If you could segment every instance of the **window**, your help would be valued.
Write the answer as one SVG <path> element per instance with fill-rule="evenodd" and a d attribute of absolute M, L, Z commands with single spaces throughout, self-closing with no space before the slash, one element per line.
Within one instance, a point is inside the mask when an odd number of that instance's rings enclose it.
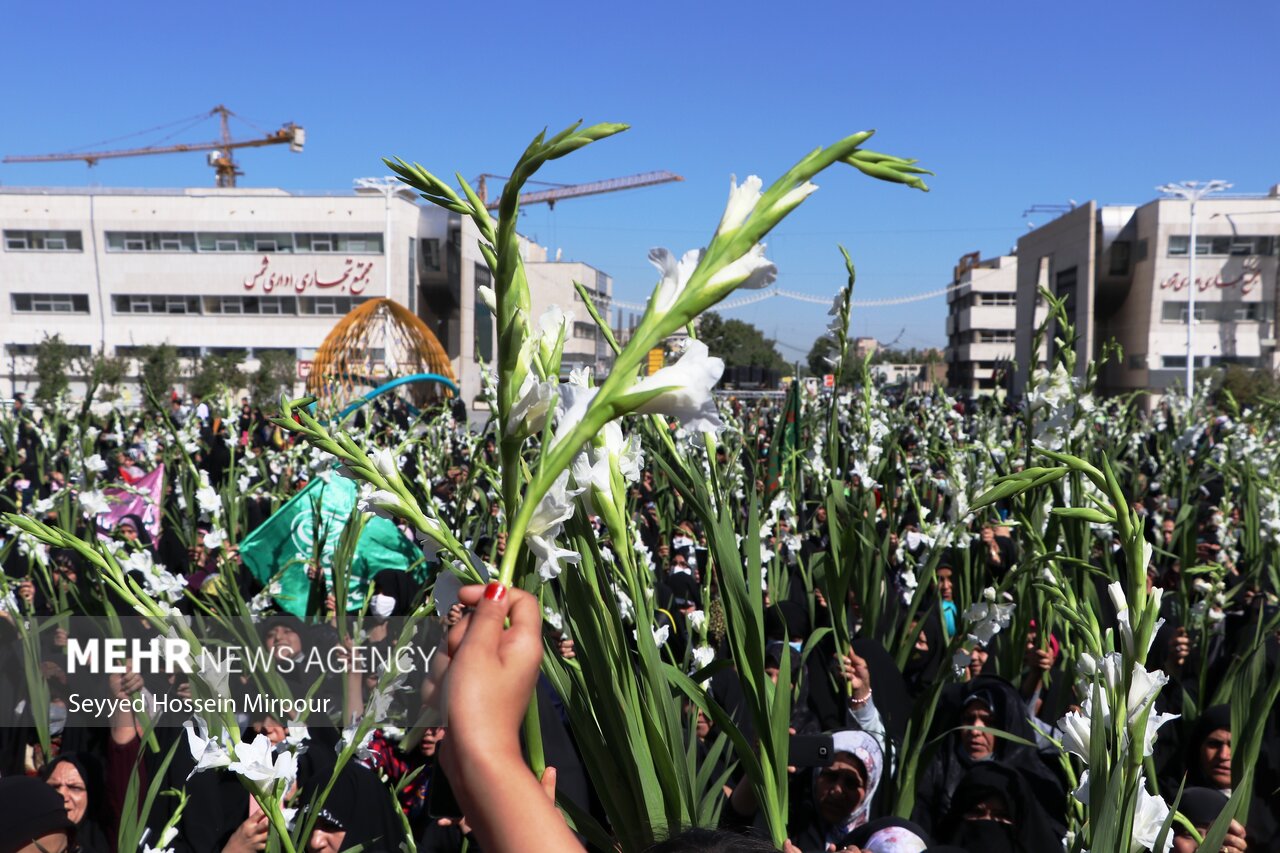
<path fill-rule="evenodd" d="M 1216 323 L 1225 322 L 1258 322 L 1263 315 L 1263 304 L 1258 302 L 1232 303 L 1212 302 L 1197 302 L 1195 314 L 1197 323 L 1206 322 Z M 1183 301 L 1167 301 L 1162 304 L 1161 315 L 1162 322 L 1183 324 L 1187 323 L 1187 303 Z"/>
<path fill-rule="evenodd" d="M 109 231 L 104 234 L 107 252 L 194 252 L 196 248 L 196 235 L 192 233 L 162 232 L 115 232 Z"/>
<path fill-rule="evenodd" d="M 8 355 L 16 357 L 33 357 L 37 355 L 39 344 L 20 344 L 10 343 L 5 345 Z M 70 345 L 70 353 L 73 358 L 88 358 L 91 354 L 91 347 L 87 345 Z"/>
<path fill-rule="evenodd" d="M 83 252 L 81 231 L 58 231 L 12 230 L 5 229 L 4 234 L 4 246 L 7 251 L 40 251 L 63 252 Z"/>
<path fill-rule="evenodd" d="M 1058 273 L 1055 278 L 1055 296 L 1065 300 L 1064 309 L 1068 322 L 1073 325 L 1077 323 L 1076 304 L 1077 268 L 1073 266 Z"/>
<path fill-rule="evenodd" d="M 594 340 L 596 336 L 596 327 L 594 323 L 588 322 L 575 322 L 573 325 L 573 337 L 576 339 L 585 339 Z"/>
<path fill-rule="evenodd" d="M 160 314 L 177 315 L 201 313 L 200 296 L 131 295 L 115 294 L 112 298 L 113 312 L 119 314 Z"/>
<path fill-rule="evenodd" d="M 975 330 L 975 343 L 1014 343 L 1016 334 L 1015 330 Z"/>
<path fill-rule="evenodd" d="M 1276 254 L 1276 239 L 1275 235 L 1261 236 L 1237 235 L 1233 236 L 1196 236 L 1196 256 L 1268 256 Z M 1184 257 L 1188 255 L 1189 235 L 1170 235 L 1167 254 L 1171 257 Z"/>
<path fill-rule="evenodd" d="M 330 296 L 321 297 L 296 297 L 298 306 L 297 313 L 306 316 L 338 316 L 347 314 L 355 307 L 367 301 L 368 297 Z"/>
<path fill-rule="evenodd" d="M 152 351 L 152 347 L 133 345 L 121 345 L 115 347 L 115 355 L 118 357 L 137 358 L 146 356 Z M 199 358 L 201 354 L 200 347 L 175 347 L 176 357 L 191 359 Z"/>
<path fill-rule="evenodd" d="M 82 294 L 48 294 L 16 293 L 11 295 L 12 309 L 14 313 L 62 313 L 89 314 L 89 296 Z"/>
<path fill-rule="evenodd" d="M 1220 364 L 1234 364 L 1246 367 L 1256 367 L 1259 361 L 1258 357 L 1196 355 L 1194 364 L 1195 368 L 1205 368 Z M 1163 369 L 1185 369 L 1187 365 L 1187 360 L 1185 355 L 1162 356 L 1161 362 Z"/>
<path fill-rule="evenodd" d="M 440 261 L 440 241 L 435 238 L 426 238 L 421 240 L 422 265 L 426 269 L 438 272 L 441 268 Z"/>
<path fill-rule="evenodd" d="M 275 239 L 279 245 L 276 251 L 288 251 L 321 253 L 378 254 L 383 252 L 382 235 L 378 233 L 297 233 L 295 234 L 262 234 L 253 236 L 261 240 Z"/>
<path fill-rule="evenodd" d="M 977 300 L 977 304 L 981 306 L 1008 307 L 1016 306 L 1016 293 L 980 293 L 976 294 Z"/>
<path fill-rule="evenodd" d="M 1116 240 L 1111 244 L 1109 274 L 1115 276 L 1124 276 L 1128 274 L 1130 263 L 1131 245 L 1129 241 Z"/>

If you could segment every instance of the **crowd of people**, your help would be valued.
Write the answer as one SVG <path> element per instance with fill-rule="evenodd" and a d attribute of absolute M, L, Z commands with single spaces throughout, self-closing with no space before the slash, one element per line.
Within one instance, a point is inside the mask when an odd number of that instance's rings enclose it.
<path fill-rule="evenodd" d="M 776 501 L 762 538 L 772 582 L 765 585 L 765 675 L 776 679 L 785 661 L 794 678 L 787 851 L 876 853 L 1058 851 L 1068 836 L 1073 785 L 1057 721 L 1081 703 L 1062 630 L 1025 621 L 985 639 L 960 663 L 946 654 L 975 592 L 996 587 L 1027 558 L 1028 541 L 1000 505 L 965 518 L 953 469 L 922 446 L 1012 428 L 1019 415 L 993 404 L 961 405 L 939 394 L 902 401 L 894 408 L 903 476 L 891 489 L 872 481 L 864 465 L 827 473 L 855 496 L 867 496 L 884 587 L 864 600 L 833 601 L 808 569 L 833 547 L 817 482 L 790 505 Z M 437 666 L 398 684 L 391 699 L 402 720 L 416 721 L 448 672 L 447 713 L 425 725 L 379 725 L 340 771 L 335 760 L 378 685 L 377 675 L 325 674 L 317 686 L 297 675 L 292 694 L 329 698 L 332 714 L 238 713 L 239 739 L 275 754 L 303 739 L 289 802 L 315 824 L 303 843 L 308 851 L 370 851 L 561 850 L 588 844 L 552 805 L 608 823 L 560 698 L 538 666 L 546 654 L 573 659 L 575 640 L 534 594 L 496 585 L 466 587 L 421 629 Z M 223 416 L 221 404 L 174 396 L 165 413 L 98 406 L 33 413 L 21 398 L 0 419 L 0 507 L 104 539 L 143 589 L 176 589 L 172 604 L 198 620 L 231 596 L 249 604 L 255 642 L 276 659 L 303 660 L 316 648 L 351 661 L 360 647 L 386 646 L 430 593 L 442 564 L 429 559 L 376 573 L 365 606 L 338 614 L 332 589 L 303 615 L 272 599 L 272 579 L 248 572 L 235 546 L 317 476 L 330 476 L 327 461 L 246 401 Z M 140 695 L 191 695 L 179 675 L 142 672 L 131 662 L 116 673 L 76 674 L 68 660 L 68 642 L 114 613 L 124 636 L 146 636 L 153 627 L 95 578 L 97 570 L 75 548 L 48 549 L 13 528 L 0 533 L 6 594 L 0 595 L 0 851 L 117 853 L 123 827 L 136 826 L 147 850 L 237 853 L 264 850 L 276 829 L 234 771 L 201 767 L 200 720 L 135 713 L 128 701 Z M 1193 722 L 1163 727 L 1150 760 L 1161 794 L 1188 819 L 1171 828 L 1172 850 L 1187 853 L 1225 807 L 1241 775 L 1233 765 L 1231 708 L 1212 703 L 1238 654 L 1263 630 L 1275 632 L 1276 591 L 1240 562 L 1245 527 L 1238 482 L 1207 472 L 1180 493 L 1151 469 L 1134 499 L 1154 555 L 1147 572 L 1150 586 L 1170 590 L 1148 662 L 1169 676 L 1156 708 Z M 482 561 L 493 563 L 507 548 L 504 511 L 494 484 L 494 434 L 472 432 L 449 411 L 421 413 L 400 402 L 372 407 L 352 424 L 372 445 L 397 449 L 408 479 Z M 686 671 L 698 670 L 694 627 L 702 622 L 715 660 L 729 660 L 714 564 L 701 521 L 674 497 L 659 466 L 649 465 L 627 498 L 638 538 L 652 558 L 655 613 L 665 659 Z M 700 756 L 714 755 L 712 778 L 724 777 L 714 825 L 683 830 L 651 847 L 663 851 L 770 849 L 756 792 L 729 751 L 712 749 L 724 723 L 687 704 L 688 723 Z M 1273 708 L 1254 708 L 1268 718 L 1245 821 L 1232 822 L 1222 850 L 1280 851 L 1280 739 Z M 743 453 L 713 462 L 742 466 L 741 479 L 769 498 L 779 453 L 781 406 L 734 403 L 725 414 L 741 435 Z M 163 463 L 166 481 L 155 518 L 131 514 L 103 529 L 84 494 L 128 489 Z M 710 694 L 747 740 L 753 737 L 737 670 L 720 666 L 705 680 Z M 905 734 L 925 701 L 936 701 L 927 755 L 914 779 L 899 775 Z M 1197 564 L 1216 566 L 1214 595 L 1193 624 L 1179 542 L 1192 541 Z M 539 778 L 528 770 L 520 730 L 529 696 L 535 696 L 548 771 Z M 1118 617 L 1104 590 L 1116 557 L 1103 536 L 1095 548 L 1100 623 L 1113 628 Z M 99 721 L 78 719 L 72 695 L 121 700 Z M 830 629 L 834 608 L 845 609 L 855 630 L 851 649 L 840 650 Z M 962 519 L 962 535 L 942 543 L 932 525 L 941 517 Z M 1209 421 L 1190 441 L 1202 449 L 1216 442 L 1223 421 Z M 950 432 L 926 439 L 923 432 L 941 410 Z M 195 495 L 202 484 L 222 497 L 213 513 Z M 912 645 L 904 656 L 886 638 L 906 633 Z M 246 695 L 259 687 L 243 674 L 232 690 Z M 1280 644 L 1266 637 L 1268 679 Z M 304 567 L 318 584 L 325 574 L 317 563 Z M 27 637 L 31 619 L 49 628 Z"/>

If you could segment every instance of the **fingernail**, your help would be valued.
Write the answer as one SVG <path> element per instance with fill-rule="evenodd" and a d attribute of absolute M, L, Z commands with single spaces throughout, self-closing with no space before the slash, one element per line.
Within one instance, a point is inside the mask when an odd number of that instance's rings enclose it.
<path fill-rule="evenodd" d="M 485 589 L 484 598 L 496 602 L 501 602 L 507 593 L 507 588 L 499 582 L 495 581 L 488 584 Z"/>

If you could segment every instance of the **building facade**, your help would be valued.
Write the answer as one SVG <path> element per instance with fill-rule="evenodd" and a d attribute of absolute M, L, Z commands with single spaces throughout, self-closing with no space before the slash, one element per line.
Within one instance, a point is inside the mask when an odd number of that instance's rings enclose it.
<path fill-rule="evenodd" d="M 946 350 L 947 384 L 955 393 L 970 396 L 993 393 L 996 389 L 1007 389 L 1015 351 L 1015 332 L 1017 325 L 1017 258 L 1010 254 L 982 260 L 977 252 L 961 258 L 954 271 L 952 288 L 948 293 L 948 315 L 946 323 L 948 342 Z"/>
<path fill-rule="evenodd" d="M 0 396 L 33 389 L 35 346 L 47 335 L 58 334 L 79 353 L 129 357 L 146 345 L 172 344 L 184 362 L 212 354 L 243 353 L 248 363 L 267 349 L 293 353 L 302 379 L 315 352 L 339 318 L 366 299 L 393 298 L 422 318 L 444 346 L 469 408 L 480 398 L 479 362 L 492 362 L 497 353 L 494 317 L 476 296 L 477 286 L 491 283 L 472 221 L 435 207 L 418 205 L 411 190 L 309 194 L 249 188 L 154 190 L 37 188 L 0 188 L 0 341 L 4 343 Z M 544 249 L 538 281 L 560 281 L 575 277 L 606 295 L 612 288 L 607 276 L 582 264 L 546 264 Z M 574 353 L 599 350 L 594 338 L 588 345 L 575 341 Z"/>
<path fill-rule="evenodd" d="M 1183 384 L 1187 360 L 1188 284 L 1190 241 L 1190 204 L 1182 200 L 1158 199 L 1139 206 L 1084 204 L 1022 237 L 1018 242 L 1015 393 L 1026 389 L 1032 369 L 1045 364 L 1053 344 L 1051 335 L 1033 353 L 1033 335 L 1047 313 L 1040 287 L 1065 300 L 1065 312 L 1076 329 L 1076 375 L 1083 375 L 1090 361 L 1100 358 L 1107 342 L 1114 341 L 1122 347 L 1122 359 L 1109 361 L 1100 376 L 1101 391 L 1112 393 L 1146 391 L 1159 395 Z M 1265 195 L 1208 197 L 1197 204 L 1195 307 L 1193 347 L 1196 368 L 1235 364 L 1274 371 L 1280 368 L 1277 334 L 1278 250 L 1280 246 L 1280 185 Z"/>

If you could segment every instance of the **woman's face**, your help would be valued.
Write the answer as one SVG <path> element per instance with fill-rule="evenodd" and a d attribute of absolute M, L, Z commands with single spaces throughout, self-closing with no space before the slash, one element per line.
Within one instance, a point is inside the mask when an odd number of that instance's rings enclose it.
<path fill-rule="evenodd" d="M 1013 825 L 1012 813 L 1005 797 L 999 793 L 991 792 L 981 798 L 963 813 L 963 819 L 967 821 L 992 821 Z"/>
<path fill-rule="evenodd" d="M 842 823 L 856 810 L 866 795 L 867 780 L 866 768 L 860 760 L 848 753 L 837 753 L 832 763 L 819 772 L 814 785 L 814 800 L 821 818 L 828 824 Z"/>
<path fill-rule="evenodd" d="M 954 593 L 954 585 L 951 567 L 939 567 L 936 573 L 939 595 L 942 601 L 952 601 Z"/>
<path fill-rule="evenodd" d="M 1211 732 L 1201 744 L 1198 750 L 1202 773 L 1218 788 L 1230 788 L 1232 784 L 1231 749 L 1232 733 L 1225 729 L 1218 729 Z"/>
<path fill-rule="evenodd" d="M 55 766 L 48 779 L 48 784 L 63 797 L 64 805 L 69 820 L 74 824 L 78 825 L 84 817 L 87 807 L 87 789 L 84 780 L 74 765 L 68 761 L 62 761 Z"/>
<path fill-rule="evenodd" d="M 984 760 L 995 752 L 995 736 L 985 731 L 993 725 L 993 714 L 985 702 L 975 701 L 965 706 L 961 719 L 961 726 L 971 727 L 961 731 L 961 744 L 971 759 Z"/>
<path fill-rule="evenodd" d="M 312 832 L 306 848 L 307 853 L 338 853 L 341 849 L 346 837 L 346 830 L 323 826 L 317 826 Z"/>

